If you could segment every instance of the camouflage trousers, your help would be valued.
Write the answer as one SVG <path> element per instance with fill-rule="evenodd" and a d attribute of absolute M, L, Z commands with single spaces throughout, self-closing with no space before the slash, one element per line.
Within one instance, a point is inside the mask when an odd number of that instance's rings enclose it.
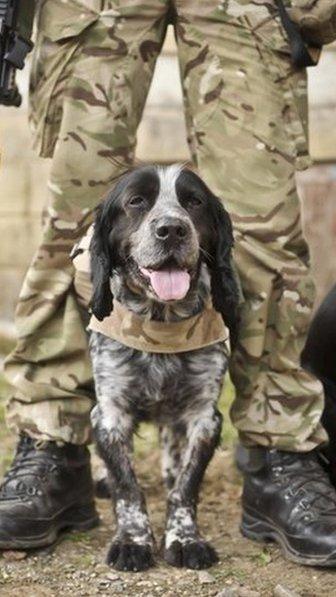
<path fill-rule="evenodd" d="M 231 357 L 231 375 L 237 392 L 231 416 L 243 442 L 294 450 L 310 450 L 326 439 L 320 424 L 323 397 L 320 384 L 299 368 L 299 356 L 306 334 L 315 291 L 309 274 L 308 251 L 301 229 L 300 206 L 295 183 L 295 170 L 308 166 L 306 74 L 291 67 L 288 43 L 273 2 L 240 0 L 210 0 L 202 3 L 191 0 L 103 0 L 45 0 L 41 9 L 31 76 L 31 119 L 36 147 L 42 156 L 53 157 L 42 242 L 26 275 L 16 313 L 18 344 L 4 366 L 14 390 L 7 409 L 8 424 L 18 430 L 26 430 L 31 436 L 81 444 L 90 440 L 89 413 L 95 399 L 84 322 L 73 287 L 73 267 L 68 255 L 73 245 L 84 234 L 92 220 L 93 210 L 115 178 L 132 165 L 137 131 L 155 65 L 162 46 L 169 20 L 173 21 L 177 41 L 188 136 L 193 163 L 212 190 L 222 198 L 233 219 L 236 240 L 235 259 L 245 298 L 238 349 Z"/>

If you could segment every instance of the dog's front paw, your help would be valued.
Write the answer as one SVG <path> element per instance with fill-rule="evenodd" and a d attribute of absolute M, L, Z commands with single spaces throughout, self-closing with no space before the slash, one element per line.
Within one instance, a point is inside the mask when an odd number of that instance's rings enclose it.
<path fill-rule="evenodd" d="M 185 567 L 193 569 L 202 569 L 207 568 L 218 562 L 218 556 L 214 548 L 207 542 L 203 540 L 196 540 L 184 543 L 176 540 L 164 548 L 164 559 L 169 564 L 176 567 Z"/>
<path fill-rule="evenodd" d="M 106 560 L 108 564 L 112 565 L 115 569 L 125 571 L 133 571 L 135 572 L 145 570 L 154 565 L 152 547 L 149 545 L 144 545 L 129 541 L 115 540 L 112 543 L 109 549 Z"/>

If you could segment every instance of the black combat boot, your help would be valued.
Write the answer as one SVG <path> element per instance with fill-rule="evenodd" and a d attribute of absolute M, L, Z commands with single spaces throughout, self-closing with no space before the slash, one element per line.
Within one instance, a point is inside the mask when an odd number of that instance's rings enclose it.
<path fill-rule="evenodd" d="M 256 447 L 250 449 L 240 448 L 237 458 L 238 465 L 244 476 L 242 534 L 251 539 L 276 541 L 287 558 L 303 565 L 336 567 L 336 493 L 328 474 L 322 466 L 317 452 L 296 453 Z"/>
<path fill-rule="evenodd" d="M 89 450 L 85 447 L 69 444 L 59 447 L 53 442 L 38 442 L 23 434 L 19 441 L 13 462 L 0 487 L 0 549 L 25 549 L 46 546 L 52 544 L 63 529 L 88 529 L 97 525 L 99 521 L 93 500 L 94 493 L 91 475 Z"/>

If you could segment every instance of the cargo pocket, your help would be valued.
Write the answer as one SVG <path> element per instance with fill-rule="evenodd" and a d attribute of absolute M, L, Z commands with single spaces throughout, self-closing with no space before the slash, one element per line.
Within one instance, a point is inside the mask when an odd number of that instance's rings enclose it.
<path fill-rule="evenodd" d="M 296 68 L 293 64 L 291 58 L 291 51 L 286 32 L 279 17 L 274 17 L 265 21 L 258 21 L 255 15 L 254 17 L 242 17 L 242 21 L 247 29 L 251 32 L 260 61 L 264 68 L 264 75 L 274 88 L 274 113 L 273 134 L 274 144 L 276 148 L 294 162 L 297 169 L 304 169 L 312 163 L 309 156 L 308 135 L 307 88 L 306 70 Z M 267 143 L 267 134 L 264 139 L 262 133 L 260 141 Z"/>
<path fill-rule="evenodd" d="M 30 77 L 29 103 L 29 119 L 33 135 L 33 147 L 41 157 L 52 157 L 57 139 L 62 117 L 64 92 L 71 76 L 75 60 L 75 56 L 81 44 L 84 31 L 99 19 L 99 14 L 88 10 L 84 7 L 71 4 L 55 3 L 49 0 L 43 6 L 39 16 L 38 25 L 38 36 L 33 53 Z"/>

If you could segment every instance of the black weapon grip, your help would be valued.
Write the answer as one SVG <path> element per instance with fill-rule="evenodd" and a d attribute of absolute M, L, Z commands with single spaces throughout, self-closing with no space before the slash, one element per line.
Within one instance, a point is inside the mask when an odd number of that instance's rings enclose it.
<path fill-rule="evenodd" d="M 289 40 L 293 62 L 296 67 L 301 68 L 312 66 L 315 66 L 315 63 L 308 51 L 298 26 L 291 20 L 284 5 L 283 0 L 275 0 L 278 7 L 280 17 L 284 28 L 287 34 Z"/>

